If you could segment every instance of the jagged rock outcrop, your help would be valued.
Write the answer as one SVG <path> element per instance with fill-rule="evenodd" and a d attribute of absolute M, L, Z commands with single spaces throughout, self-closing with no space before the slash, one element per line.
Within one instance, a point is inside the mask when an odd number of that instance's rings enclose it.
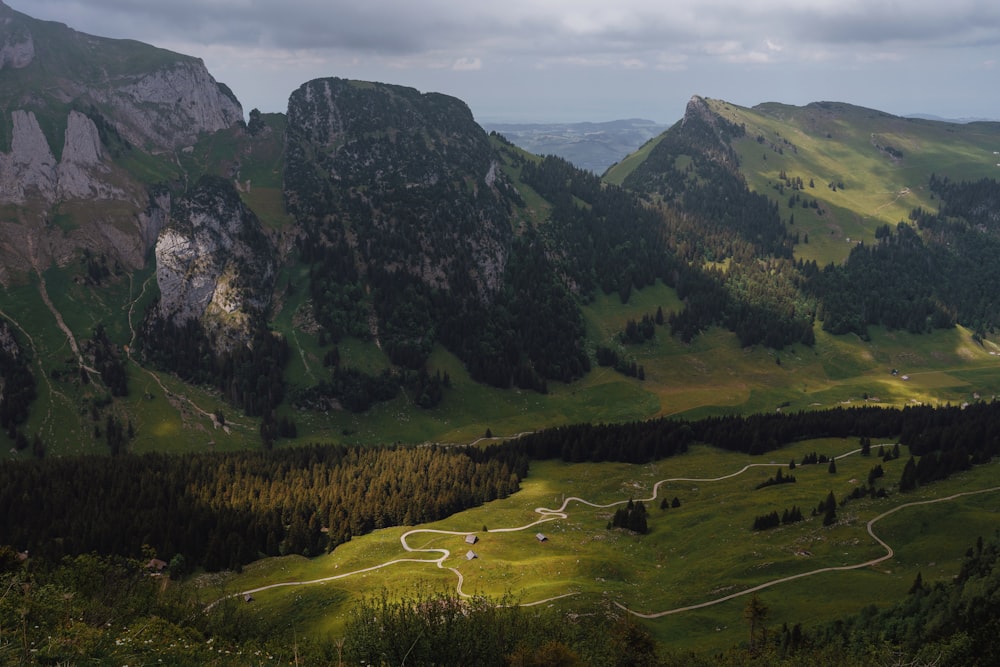
<path fill-rule="evenodd" d="M 122 197 L 124 193 L 118 188 L 110 184 L 104 177 L 110 170 L 102 161 L 104 153 L 97 128 L 92 120 L 80 112 L 72 111 L 68 115 L 62 159 L 57 162 L 34 112 L 15 109 L 12 113 L 13 126 L 10 153 L 0 155 L 0 197 L 3 201 L 19 203 L 32 196 L 48 201 L 58 199 L 106 199 Z"/>
<path fill-rule="evenodd" d="M 11 138 L 11 149 L 9 154 L 0 156 L 0 195 L 5 201 L 22 202 L 27 191 L 34 190 L 44 198 L 51 198 L 55 191 L 56 179 L 56 161 L 34 113 L 21 110 L 14 110 L 11 115 L 13 126 Z"/>
<path fill-rule="evenodd" d="M 199 320 L 207 331 L 213 334 L 219 347 L 225 349 L 247 341 L 252 328 L 265 313 L 269 303 L 276 272 L 274 248 L 254 214 L 242 202 L 231 184 L 221 178 L 207 177 L 200 180 L 192 193 L 173 207 L 168 225 L 160 232 L 155 249 L 157 267 L 156 276 L 160 291 L 159 316 L 181 324 L 192 318 Z"/>
<path fill-rule="evenodd" d="M 744 130 L 722 117 L 713 109 L 705 98 L 695 95 L 689 101 L 686 107 L 684 116 L 679 123 L 680 131 L 694 137 L 703 152 L 717 162 L 733 172 L 738 171 L 738 158 L 730 143 L 733 139 L 742 135 Z"/>

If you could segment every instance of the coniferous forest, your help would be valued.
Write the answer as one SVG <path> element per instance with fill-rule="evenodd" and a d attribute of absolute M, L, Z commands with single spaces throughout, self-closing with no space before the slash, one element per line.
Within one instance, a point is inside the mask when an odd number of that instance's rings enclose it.
<path fill-rule="evenodd" d="M 238 568 L 261 557 L 289 554 L 319 555 L 352 538 L 383 527 L 433 521 L 514 492 L 527 469 L 527 460 L 512 447 L 439 449 L 435 447 L 362 449 L 333 446 L 313 446 L 269 452 L 185 455 L 123 455 L 115 457 L 74 457 L 0 464 L 0 531 L 4 542 L 56 563 L 63 556 L 94 553 L 138 558 L 148 547 L 168 561 L 180 557 L 184 570 L 198 568 L 213 570 Z"/>

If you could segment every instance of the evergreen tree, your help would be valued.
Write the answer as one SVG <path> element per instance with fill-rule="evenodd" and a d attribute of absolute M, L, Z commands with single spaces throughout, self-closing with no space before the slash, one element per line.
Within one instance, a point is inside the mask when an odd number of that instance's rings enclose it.
<path fill-rule="evenodd" d="M 829 526 L 837 522 L 836 508 L 837 503 L 832 491 L 830 491 L 823 504 L 823 511 L 824 515 L 823 524 L 825 526 Z"/>
<path fill-rule="evenodd" d="M 766 621 L 769 609 L 760 599 L 756 593 L 754 593 L 744 608 L 743 615 L 748 623 L 749 629 L 749 651 L 751 655 L 756 655 L 763 647 L 766 641 Z"/>
<path fill-rule="evenodd" d="M 899 484 L 900 491 L 903 492 L 914 490 L 917 486 L 917 468 L 915 460 L 912 455 L 904 466 Z"/>

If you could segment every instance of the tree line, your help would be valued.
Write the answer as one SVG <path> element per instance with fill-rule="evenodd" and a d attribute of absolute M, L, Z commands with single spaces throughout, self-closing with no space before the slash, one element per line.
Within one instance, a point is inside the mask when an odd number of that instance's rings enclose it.
<path fill-rule="evenodd" d="M 224 454 L 90 456 L 0 463 L 0 531 L 4 542 L 50 559 L 91 552 L 138 557 L 146 544 L 167 561 L 180 554 L 186 567 L 212 569 L 237 568 L 260 557 L 288 554 L 318 555 L 376 528 L 429 522 L 516 491 L 527 468 L 527 460 L 509 445 L 484 448 L 394 447 L 371 449 L 319 445 L 292 449 Z"/>

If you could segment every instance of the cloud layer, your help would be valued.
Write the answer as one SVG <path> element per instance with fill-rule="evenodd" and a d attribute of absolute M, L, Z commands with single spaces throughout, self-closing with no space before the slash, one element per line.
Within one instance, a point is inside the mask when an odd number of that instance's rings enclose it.
<path fill-rule="evenodd" d="M 942 92 L 971 116 L 998 105 L 972 89 L 975 75 L 986 76 L 1000 56 L 1000 4 L 982 1 L 802 0 L 620 0 L 616 3 L 588 0 L 510 0 L 500 3 L 472 3 L 453 0 L 365 0 L 282 0 L 64 0 L 10 0 L 18 10 L 98 35 L 132 38 L 202 57 L 216 76 L 230 84 L 244 103 L 269 111 L 282 110 L 292 88 L 314 76 L 376 78 L 460 95 L 481 115 L 510 115 L 535 101 L 540 116 L 555 113 L 562 99 L 567 119 L 578 110 L 619 115 L 652 115 L 658 99 L 671 105 L 702 91 L 740 103 L 755 103 L 797 88 L 796 104 L 801 94 L 859 102 L 872 95 L 871 106 L 895 100 L 924 106 L 889 110 L 955 113 L 930 96 Z M 928 81 L 925 99 L 912 90 L 913 71 L 924 71 Z M 629 95 L 625 83 L 645 87 Z M 659 99 L 650 93 L 651 84 L 661 88 Z M 759 99 L 742 99 L 756 88 Z M 520 82 L 522 89 L 496 90 Z M 965 96 L 958 85 L 964 81 L 970 88 Z M 672 120 L 660 112 L 655 120 Z M 631 99 L 636 112 L 626 112 Z M 892 98 L 893 83 L 901 88 Z"/>

